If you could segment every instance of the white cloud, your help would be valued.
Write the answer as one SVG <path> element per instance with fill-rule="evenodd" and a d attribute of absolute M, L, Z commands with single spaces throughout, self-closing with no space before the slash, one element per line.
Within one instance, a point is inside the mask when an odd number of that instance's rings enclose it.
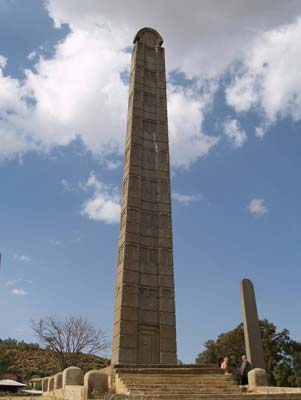
<path fill-rule="evenodd" d="M 251 200 L 248 206 L 248 208 L 251 214 L 252 214 L 259 217 L 264 215 L 268 213 L 269 210 L 268 209 L 265 204 L 264 205 L 265 200 L 260 198 L 255 198 Z"/>
<path fill-rule="evenodd" d="M 13 286 L 19 281 L 17 280 L 10 280 L 6 282 L 6 286 Z"/>
<path fill-rule="evenodd" d="M 233 144 L 233 147 L 236 148 L 242 147 L 242 146 L 247 139 L 247 135 L 245 131 L 241 128 L 238 120 L 234 119 L 227 119 L 224 124 L 224 132 L 225 134 Z"/>
<path fill-rule="evenodd" d="M 19 296 L 23 296 L 28 295 L 28 293 L 25 289 L 21 288 L 16 288 L 12 290 L 12 294 Z"/>
<path fill-rule="evenodd" d="M 192 90 L 170 85 L 168 92 L 168 108 L 169 132 L 171 159 L 172 165 L 176 167 L 188 167 L 201 156 L 206 156 L 213 147 L 217 144 L 219 139 L 214 136 L 208 136 L 201 131 L 205 110 L 210 106 L 215 86 L 210 86 L 207 93 L 201 98 Z"/>
<path fill-rule="evenodd" d="M 25 263 L 29 263 L 31 260 L 31 258 L 25 255 L 21 255 L 15 254 L 13 258 L 16 261 Z"/>
<path fill-rule="evenodd" d="M 29 60 L 33 60 L 35 58 L 37 53 L 35 52 L 37 51 L 34 51 L 30 52 L 27 56 L 27 57 Z"/>
<path fill-rule="evenodd" d="M 47 5 L 50 15 L 58 26 L 65 23 L 69 24 L 73 30 L 81 29 L 88 30 L 97 25 L 108 25 L 112 31 L 119 27 L 118 32 L 125 40 L 128 46 L 137 30 L 144 26 L 152 26 L 160 32 L 168 49 L 168 68 L 181 70 L 189 76 L 207 75 L 212 77 L 223 73 L 227 66 L 244 52 L 261 32 L 294 21 L 296 15 L 300 14 L 301 6 L 299 1 L 284 2 L 280 0 L 273 0 L 272 7 L 275 12 L 271 13 L 271 1 L 264 2 L 257 0 L 250 2 L 243 2 L 239 0 L 223 3 L 218 0 L 205 0 L 198 2 L 191 0 L 184 2 L 180 0 L 165 1 L 155 0 L 151 2 L 131 0 L 125 2 L 121 0 L 115 0 L 108 2 L 99 2 L 99 0 L 90 0 L 86 2 L 79 0 L 48 0 Z M 179 30 L 179 19 L 174 16 L 181 16 L 181 27 Z"/>
<path fill-rule="evenodd" d="M 117 160 L 113 160 L 108 159 L 104 160 L 104 165 L 107 170 L 112 171 L 113 171 L 117 169 L 122 166 L 122 165 L 121 161 Z"/>
<path fill-rule="evenodd" d="M 61 186 L 62 184 L 63 191 L 68 192 L 74 191 L 74 187 L 65 179 L 62 179 L 61 182 Z"/>
<path fill-rule="evenodd" d="M 56 45 L 52 58 L 45 58 L 39 54 L 40 49 L 34 49 L 30 56 L 37 59 L 35 66 L 26 70 L 25 79 L 20 81 L 4 74 L 6 59 L 0 55 L 0 160 L 17 157 L 28 151 L 49 152 L 54 146 L 67 146 L 79 136 L 86 147 L 94 156 L 102 161 L 114 154 L 123 154 L 125 134 L 128 88 L 121 78 L 121 73 L 129 70 L 130 56 L 124 49 L 131 45 L 134 34 L 143 26 L 155 26 L 165 39 L 167 59 L 167 71 L 175 70 L 192 79 L 196 89 L 193 94 L 183 87 L 169 86 L 169 101 L 171 161 L 175 167 L 187 167 L 199 158 L 208 154 L 218 142 L 217 138 L 205 134 L 203 126 L 204 116 L 212 103 L 221 76 L 226 72 L 228 67 L 241 61 L 242 67 L 238 77 L 235 68 L 230 72 L 234 79 L 227 91 L 227 102 L 238 111 L 247 111 L 259 105 L 264 111 L 267 119 L 273 120 L 278 116 L 290 115 L 295 119 L 300 119 L 300 76 L 299 22 L 294 24 L 295 16 L 301 14 L 301 6 L 299 1 L 284 2 L 279 0 L 273 0 L 274 13 L 270 13 L 271 3 L 257 0 L 248 3 L 235 0 L 224 6 L 220 1 L 208 0 L 201 2 L 191 2 L 190 6 L 178 0 L 172 1 L 172 7 L 181 17 L 181 30 L 176 17 L 170 12 L 171 2 L 155 0 L 151 2 L 130 0 L 126 2 L 119 0 L 108 2 L 72 0 L 47 0 L 47 9 L 56 26 L 67 24 L 70 30 L 66 38 Z M 209 83 L 215 84 L 215 90 L 202 90 Z M 107 162 L 107 168 L 117 168 L 117 163 Z M 284 28 L 284 24 L 291 24 Z"/>
<path fill-rule="evenodd" d="M 293 121 L 301 120 L 301 48 L 299 44 L 301 33 L 301 18 L 297 18 L 296 22 L 263 32 L 259 36 L 248 50 L 242 60 L 242 69 L 238 76 L 234 78 L 232 83 L 226 91 L 227 102 L 239 112 L 257 109 L 263 113 L 264 122 L 267 126 L 274 123 L 280 118 L 291 117 Z M 266 129 L 256 129 L 256 136 L 263 137 Z"/>
<path fill-rule="evenodd" d="M 0 54 L 0 68 L 4 69 L 6 66 L 7 62 L 7 58 L 6 58 Z"/>
<path fill-rule="evenodd" d="M 172 198 L 177 201 L 186 205 L 188 205 L 193 202 L 196 202 L 202 200 L 204 198 L 202 194 L 192 194 L 194 195 L 187 194 L 183 194 L 175 192 L 172 192 Z"/>
<path fill-rule="evenodd" d="M 30 280 L 19 278 L 20 279 L 10 280 L 6 282 L 6 286 L 14 286 L 18 283 L 23 282 L 27 284 L 32 284 L 32 281 Z"/>
<path fill-rule="evenodd" d="M 260 138 L 261 139 L 265 136 L 266 132 L 266 127 L 262 126 L 259 126 L 255 128 L 255 133 L 256 137 Z"/>
<path fill-rule="evenodd" d="M 120 219 L 120 196 L 119 192 L 117 188 L 106 184 L 98 180 L 95 176 L 94 172 L 91 172 L 89 177 L 86 183 L 81 185 L 84 190 L 92 188 L 94 192 L 91 198 L 85 201 L 82 207 L 81 214 L 91 220 L 102 221 L 109 224 L 118 223 Z"/>
<path fill-rule="evenodd" d="M 59 240 L 55 239 L 51 239 L 50 242 L 52 245 L 57 246 L 61 246 L 62 244 L 63 243 Z"/>

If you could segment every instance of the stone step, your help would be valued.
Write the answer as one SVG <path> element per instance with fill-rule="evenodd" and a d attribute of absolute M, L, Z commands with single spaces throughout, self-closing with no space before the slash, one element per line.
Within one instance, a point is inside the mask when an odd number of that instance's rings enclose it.
<path fill-rule="evenodd" d="M 135 380 L 152 381 L 167 381 L 171 382 L 178 381 L 184 382 L 182 381 L 192 382 L 196 381 L 197 382 L 230 382 L 234 380 L 232 376 L 223 377 L 210 375 L 197 376 L 191 375 L 182 376 L 184 375 L 149 375 L 143 376 L 145 375 L 117 374 L 125 379 Z"/>
<path fill-rule="evenodd" d="M 210 387 L 219 388 L 232 388 L 237 386 L 234 384 L 227 384 L 221 385 L 215 384 L 215 385 L 195 384 L 193 385 L 180 383 L 172 384 L 168 385 L 170 384 L 162 383 L 163 384 L 155 383 L 144 383 L 128 381 L 122 380 L 123 383 L 128 386 L 142 387 L 157 388 L 166 388 L 170 387 L 177 388 L 188 388 L 192 386 L 198 388 L 206 388 Z"/>
<path fill-rule="evenodd" d="M 114 399 L 119 400 L 130 399 L 132 398 L 136 400 L 199 400 L 301 400 L 301 394 L 204 394 L 206 395 L 200 394 L 186 393 L 181 395 L 173 394 L 164 394 L 140 393 L 136 393 L 135 395 L 130 397 L 123 395 L 116 395 Z"/>
<path fill-rule="evenodd" d="M 218 374 L 182 374 L 184 373 L 178 374 L 179 373 L 170 374 L 163 372 L 146 374 L 133 372 L 121 371 L 117 370 L 117 372 L 116 373 L 124 375 L 122 376 L 137 377 L 141 377 L 151 379 L 162 377 L 167 377 L 171 379 L 174 377 L 178 377 L 179 379 L 183 379 L 183 375 L 187 375 L 187 378 L 206 379 L 230 379 L 232 375 Z"/>
<path fill-rule="evenodd" d="M 170 388 L 181 389 L 181 388 L 185 389 L 193 387 L 193 388 L 207 390 L 205 389 L 211 388 L 216 390 L 220 390 L 224 389 L 231 390 L 237 389 L 237 385 L 233 383 L 234 384 L 213 384 L 209 385 L 196 383 L 192 384 L 183 383 L 169 384 L 165 382 L 161 384 L 154 382 L 155 383 L 137 382 L 127 381 L 122 379 L 123 384 L 127 387 L 147 388 L 151 389 L 154 388 L 164 390 Z"/>
<path fill-rule="evenodd" d="M 124 373 L 141 374 L 145 375 L 150 374 L 160 374 L 167 375 L 165 374 L 181 375 L 185 374 L 202 375 L 204 374 L 209 375 L 213 374 L 216 375 L 224 375 L 224 371 L 217 367 L 211 367 L 213 368 L 208 367 L 196 368 L 157 368 L 159 367 L 151 368 L 146 368 L 124 367 L 120 368 L 115 366 L 115 373 Z"/>
<path fill-rule="evenodd" d="M 176 369 L 181 370 L 189 368 L 190 369 L 203 369 L 214 368 L 218 368 L 218 364 L 184 364 L 180 365 L 176 364 L 115 364 L 114 368 L 117 369 L 124 369 L 131 368 L 145 370 L 146 368 L 153 369 L 155 369 L 154 368 L 163 370 L 173 368 L 171 369 Z"/>
<path fill-rule="evenodd" d="M 121 378 L 124 382 L 140 384 L 147 384 L 152 385 L 150 384 L 167 385 L 192 385 L 190 384 L 196 385 L 211 386 L 209 385 L 226 386 L 233 385 L 235 381 L 215 381 L 187 380 L 183 381 L 179 380 L 173 380 L 173 381 L 165 379 L 157 380 L 145 380 L 133 379 L 121 377 Z"/>

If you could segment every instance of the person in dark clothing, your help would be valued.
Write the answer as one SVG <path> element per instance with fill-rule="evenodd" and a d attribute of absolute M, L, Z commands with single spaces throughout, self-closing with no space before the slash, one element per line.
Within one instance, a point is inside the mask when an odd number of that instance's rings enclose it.
<path fill-rule="evenodd" d="M 240 378 L 240 384 L 243 385 L 247 385 L 248 383 L 248 373 L 252 368 L 250 363 L 247 359 L 247 357 L 248 356 L 244 355 L 242 357 L 242 362 L 239 370 Z"/>

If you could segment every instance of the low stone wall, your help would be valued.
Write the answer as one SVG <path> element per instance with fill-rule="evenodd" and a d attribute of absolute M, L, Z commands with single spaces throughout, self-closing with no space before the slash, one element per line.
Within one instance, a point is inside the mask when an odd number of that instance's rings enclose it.
<path fill-rule="evenodd" d="M 280 387 L 268 386 L 267 382 L 267 378 L 266 371 L 260 368 L 256 368 L 251 370 L 248 374 L 248 385 L 247 392 L 257 394 L 296 394 L 301 393 L 301 388 L 284 387 Z"/>
<path fill-rule="evenodd" d="M 90 371 L 84 375 L 79 367 L 68 367 L 62 372 L 50 377 L 43 378 L 42 383 L 42 394 L 45 398 L 48 397 L 58 400 L 79 400 L 98 399 L 106 393 L 108 392 L 109 382 L 109 370 L 106 369 L 102 370 L 96 370 Z"/>

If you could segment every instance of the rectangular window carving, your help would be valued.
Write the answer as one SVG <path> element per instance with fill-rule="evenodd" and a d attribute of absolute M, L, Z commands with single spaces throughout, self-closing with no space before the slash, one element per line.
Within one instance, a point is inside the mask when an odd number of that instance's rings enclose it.
<path fill-rule="evenodd" d="M 164 151 L 160 151 L 159 155 L 160 163 L 163 164 L 167 164 L 168 159 L 167 154 L 168 153 Z"/>
<path fill-rule="evenodd" d="M 159 121 L 159 126 L 158 128 L 160 129 L 158 129 L 160 133 L 167 134 L 167 124 L 161 121 Z"/>
<path fill-rule="evenodd" d="M 145 81 L 153 83 L 155 83 L 157 79 L 157 75 L 156 71 L 148 69 L 145 69 L 144 78 L 145 76 Z"/>
<path fill-rule="evenodd" d="M 149 249 L 149 263 L 152 264 L 158 264 L 158 251 L 155 249 Z"/>
<path fill-rule="evenodd" d="M 143 160 L 146 167 L 154 168 L 156 164 L 156 153 L 154 150 L 148 149 L 144 149 L 143 152 Z"/>
<path fill-rule="evenodd" d="M 153 197 L 157 196 L 157 182 L 155 181 L 150 180 L 149 183 L 150 191 L 150 195 Z"/>
<path fill-rule="evenodd" d="M 162 228 L 169 228 L 170 226 L 170 219 L 171 221 L 170 215 L 166 214 L 161 214 L 160 217 L 160 224 Z"/>
<path fill-rule="evenodd" d="M 130 181 L 131 189 L 132 190 L 135 192 L 137 192 L 139 189 L 139 178 L 136 176 L 135 175 L 131 175 L 130 177 Z"/>
<path fill-rule="evenodd" d="M 145 105 L 153 107 L 156 106 L 156 95 L 149 93 L 144 93 L 144 103 Z"/>
<path fill-rule="evenodd" d="M 141 98 L 141 91 L 137 90 L 135 90 L 134 95 L 135 99 L 134 97 L 135 103 L 140 102 Z"/>
<path fill-rule="evenodd" d="M 131 150 L 131 154 L 132 160 L 137 161 L 139 162 L 141 159 L 141 146 L 137 144 L 133 143 L 132 146 Z"/>
<path fill-rule="evenodd" d="M 144 228 L 149 228 L 147 229 L 154 228 L 158 228 L 158 217 L 156 214 L 148 213 L 143 213 L 142 216 L 142 223 Z"/>
<path fill-rule="evenodd" d="M 161 193 L 163 194 L 167 194 L 168 192 L 168 183 L 165 181 L 161 181 L 160 185 Z"/>
<path fill-rule="evenodd" d="M 160 252 L 160 257 L 162 265 L 167 266 L 172 266 L 173 264 L 172 252 L 171 250 L 162 248 Z"/>
<path fill-rule="evenodd" d="M 128 219 L 129 223 L 138 223 L 138 217 L 139 213 L 138 210 L 134 209 L 128 209 Z"/>
<path fill-rule="evenodd" d="M 141 247 L 140 250 L 140 262 L 143 263 L 147 263 L 147 248 L 143 247 Z"/>
<path fill-rule="evenodd" d="M 135 131 L 140 130 L 140 117 L 134 116 L 133 119 L 133 130 Z"/>
<path fill-rule="evenodd" d="M 158 75 L 160 82 L 163 82 L 164 84 L 165 80 L 165 71 L 160 71 L 159 70 Z"/>
<path fill-rule="evenodd" d="M 140 81 L 141 80 L 143 79 L 143 69 L 142 67 L 136 66 L 135 73 L 135 79 Z"/>
<path fill-rule="evenodd" d="M 152 134 L 152 133 L 156 132 L 156 121 L 152 120 L 144 120 L 143 123 L 143 128 L 145 132 Z"/>
<path fill-rule="evenodd" d="M 159 96 L 159 106 L 162 107 L 166 106 L 167 102 L 166 101 L 166 97 L 164 96 Z"/>
<path fill-rule="evenodd" d="M 158 251 L 157 249 L 142 247 L 140 249 L 140 262 L 147 264 L 153 264 L 158 265 Z"/>
<path fill-rule="evenodd" d="M 155 60 L 156 53 L 154 49 L 149 47 L 146 47 L 145 45 L 144 52 L 146 61 L 150 62 L 154 62 Z"/>
<path fill-rule="evenodd" d="M 145 179 L 144 178 L 142 184 L 143 192 L 145 195 L 154 199 L 157 194 L 157 181 L 156 181 Z"/>
<path fill-rule="evenodd" d="M 126 253 L 126 259 L 129 260 L 133 261 L 136 260 L 137 256 L 137 246 L 131 245 L 132 244 L 127 244 L 126 246 L 126 250 L 125 255 Z"/>

